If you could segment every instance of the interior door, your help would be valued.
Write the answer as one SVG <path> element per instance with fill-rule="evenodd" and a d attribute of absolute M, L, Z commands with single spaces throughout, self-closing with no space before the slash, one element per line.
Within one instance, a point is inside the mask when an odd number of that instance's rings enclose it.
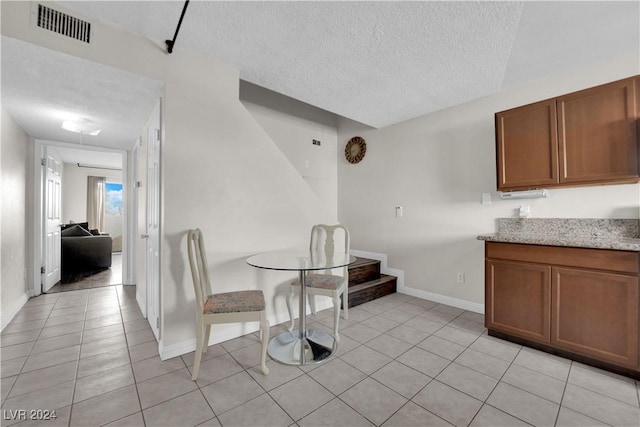
<path fill-rule="evenodd" d="M 147 302 L 147 317 L 156 339 L 160 340 L 160 222 L 160 114 L 158 109 L 150 123 L 147 134 L 148 145 L 147 158 L 147 204 L 146 245 L 147 249 L 146 264 Z"/>
<path fill-rule="evenodd" d="M 47 292 L 53 286 L 61 280 L 61 241 L 60 228 L 61 206 L 62 162 L 54 147 L 46 147 L 46 156 L 44 161 L 45 173 L 44 200 L 44 230 L 43 255 L 44 265 L 43 292 Z"/>

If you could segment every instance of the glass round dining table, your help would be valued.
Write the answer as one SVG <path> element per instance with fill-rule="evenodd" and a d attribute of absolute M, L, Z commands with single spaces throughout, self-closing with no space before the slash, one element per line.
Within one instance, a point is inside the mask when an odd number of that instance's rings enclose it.
<path fill-rule="evenodd" d="M 287 271 L 297 271 L 299 275 L 300 286 L 299 301 L 299 323 L 298 328 L 291 331 L 284 332 L 272 338 L 268 345 L 269 356 L 277 362 L 290 365 L 306 365 L 320 363 L 330 358 L 337 351 L 337 343 L 334 337 L 322 331 L 307 329 L 306 322 L 306 273 L 309 271 L 326 270 L 345 266 L 355 262 L 356 258 L 343 252 L 303 251 L 279 251 L 260 254 L 247 258 L 245 262 L 254 267 L 264 269 Z"/>

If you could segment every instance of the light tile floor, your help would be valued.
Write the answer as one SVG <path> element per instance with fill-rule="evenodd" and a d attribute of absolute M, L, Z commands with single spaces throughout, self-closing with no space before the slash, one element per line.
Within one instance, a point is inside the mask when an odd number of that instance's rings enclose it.
<path fill-rule="evenodd" d="M 68 291 L 89 289 L 122 284 L 122 253 L 112 253 L 112 264 L 110 268 L 90 275 L 85 275 L 79 274 L 73 279 L 76 281 L 67 282 L 65 283 L 61 282 L 53 286 L 47 293 L 65 292 Z"/>
<path fill-rule="evenodd" d="M 341 339 L 337 357 L 319 366 L 298 368 L 269 361 L 270 375 L 259 374 L 259 342 L 255 333 L 210 347 L 203 360 L 197 383 L 190 380 L 193 353 L 161 362 L 153 335 L 137 306 L 133 287 L 118 286 L 45 295 L 31 299 L 1 334 L 1 373 L 2 425 L 145 426 L 325 426 L 430 426 L 526 426 L 640 426 L 639 382 L 487 336 L 481 315 L 397 293 L 352 309 L 349 320 L 341 322 Z M 310 327 L 330 332 L 332 319 L 330 309 L 310 317 Z M 26 415 L 42 416 L 54 409 L 58 418 L 49 422 L 30 420 L 19 422 L 20 410 L 27 410 Z M 272 327 L 272 337 L 284 329 L 282 325 Z"/>

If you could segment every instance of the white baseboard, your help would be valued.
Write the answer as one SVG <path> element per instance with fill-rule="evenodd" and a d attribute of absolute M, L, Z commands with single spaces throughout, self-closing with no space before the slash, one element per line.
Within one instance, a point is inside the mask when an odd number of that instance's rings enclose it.
<path fill-rule="evenodd" d="M 147 313 L 147 308 L 145 299 L 138 291 L 139 287 L 136 290 L 136 301 L 141 312 L 143 317 L 146 318 L 147 316 L 146 311 Z"/>
<path fill-rule="evenodd" d="M 192 338 L 169 346 L 165 346 L 162 339 L 160 340 L 158 348 L 159 352 L 160 359 L 164 361 L 172 358 L 177 357 L 190 352 L 195 351 L 196 345 L 196 339 Z"/>
<path fill-rule="evenodd" d="M 404 283 L 404 271 L 387 267 L 387 255 L 383 254 L 356 250 L 350 250 L 351 255 L 381 261 L 381 273 L 392 275 L 398 278 L 397 283 L 397 292 L 478 313 L 484 313 L 484 304 L 473 303 L 468 301 L 407 287 Z M 256 321 L 251 323 L 231 324 L 223 329 L 212 331 L 209 345 L 221 343 L 259 330 L 259 325 Z M 159 345 L 160 360 L 165 360 L 195 351 L 196 347 L 196 341 L 195 337 L 171 345 L 165 346 L 161 338 Z M 286 310 L 268 317 L 271 326 L 289 321 L 289 315 Z M 316 307 L 318 311 L 332 308 L 332 301 L 327 298 L 317 298 Z M 139 304 L 143 307 L 136 294 Z"/>
<path fill-rule="evenodd" d="M 213 345 L 255 332 L 259 330 L 259 322 L 248 322 L 244 323 L 230 324 L 222 330 L 212 330 L 210 338 L 209 345 Z M 159 352 L 161 360 L 165 360 L 195 351 L 196 347 L 196 338 L 194 337 L 171 345 L 165 346 L 161 338 L 159 345 Z M 217 327 L 214 324 L 213 328 Z"/>
<path fill-rule="evenodd" d="M 1 320 L 1 331 L 6 327 L 25 304 L 29 298 L 29 293 L 25 292 L 26 293 L 22 294 L 8 313 L 2 313 Z"/>
<path fill-rule="evenodd" d="M 209 345 L 213 345 L 237 338 L 241 336 L 255 332 L 259 330 L 259 322 L 248 322 L 246 323 L 230 324 L 222 330 L 212 330 Z M 196 347 L 196 339 L 194 337 L 172 345 L 165 346 L 161 338 L 159 345 L 159 352 L 161 360 L 165 360 L 195 351 Z M 276 313 L 275 316 L 269 316 L 269 321 L 271 326 L 277 325 L 285 322 L 289 322 L 289 315 L 287 311 Z M 332 308 L 333 304 L 330 298 L 323 298 L 321 297 L 316 299 L 316 310 L 321 311 L 327 309 Z M 307 305 L 307 313 L 310 313 L 310 309 Z"/>
<path fill-rule="evenodd" d="M 358 257 L 373 259 L 381 261 L 381 273 L 391 275 L 397 277 L 397 292 L 408 295 L 463 309 L 474 312 L 484 314 L 484 304 L 475 303 L 443 295 L 416 289 L 405 286 L 404 277 L 404 270 L 389 268 L 387 264 L 387 255 L 385 254 L 356 250 L 350 250 L 351 255 Z"/>
<path fill-rule="evenodd" d="M 404 287 L 404 271 L 396 269 L 389 268 L 387 264 L 387 255 L 385 254 L 371 252 L 351 249 L 350 254 L 354 256 L 359 257 L 377 260 L 381 262 L 381 273 L 397 277 L 397 288 L 399 289 Z"/>
<path fill-rule="evenodd" d="M 416 297 L 462 309 L 477 313 L 484 314 L 485 309 L 484 304 L 475 303 L 468 301 L 448 296 L 425 291 L 407 287 L 403 287 L 402 289 L 398 288 L 398 293 L 400 293 Z"/>
<path fill-rule="evenodd" d="M 223 329 L 212 331 L 209 345 L 213 345 L 233 339 L 249 333 L 255 332 L 259 330 L 259 324 L 255 322 L 240 324 L 231 324 Z M 164 345 L 162 338 L 159 343 L 159 352 L 161 360 L 165 360 L 195 351 L 196 347 L 196 339 L 195 337 L 170 345 Z M 386 255 L 375 253 L 355 250 L 349 251 L 353 256 L 381 260 L 381 272 L 398 277 L 398 287 L 404 282 L 404 272 L 400 270 L 391 269 L 386 266 Z M 283 323 L 289 321 L 289 313 L 285 310 L 280 312 L 272 314 L 268 319 L 271 326 Z M 319 311 L 332 308 L 333 304 L 330 298 L 316 298 L 316 309 Z M 146 307 L 143 303 L 139 294 L 137 294 L 136 298 L 144 315 Z M 311 309 L 307 306 L 307 313 Z"/>

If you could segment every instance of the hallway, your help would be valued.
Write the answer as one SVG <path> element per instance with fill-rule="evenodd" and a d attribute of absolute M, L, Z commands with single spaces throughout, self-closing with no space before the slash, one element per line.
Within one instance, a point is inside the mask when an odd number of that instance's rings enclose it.
<path fill-rule="evenodd" d="M 91 289 L 124 284 L 122 283 L 122 252 L 112 253 L 112 264 L 111 268 L 89 276 L 84 277 L 80 280 L 68 283 L 60 282 L 47 291 L 48 294 L 75 290 Z"/>

